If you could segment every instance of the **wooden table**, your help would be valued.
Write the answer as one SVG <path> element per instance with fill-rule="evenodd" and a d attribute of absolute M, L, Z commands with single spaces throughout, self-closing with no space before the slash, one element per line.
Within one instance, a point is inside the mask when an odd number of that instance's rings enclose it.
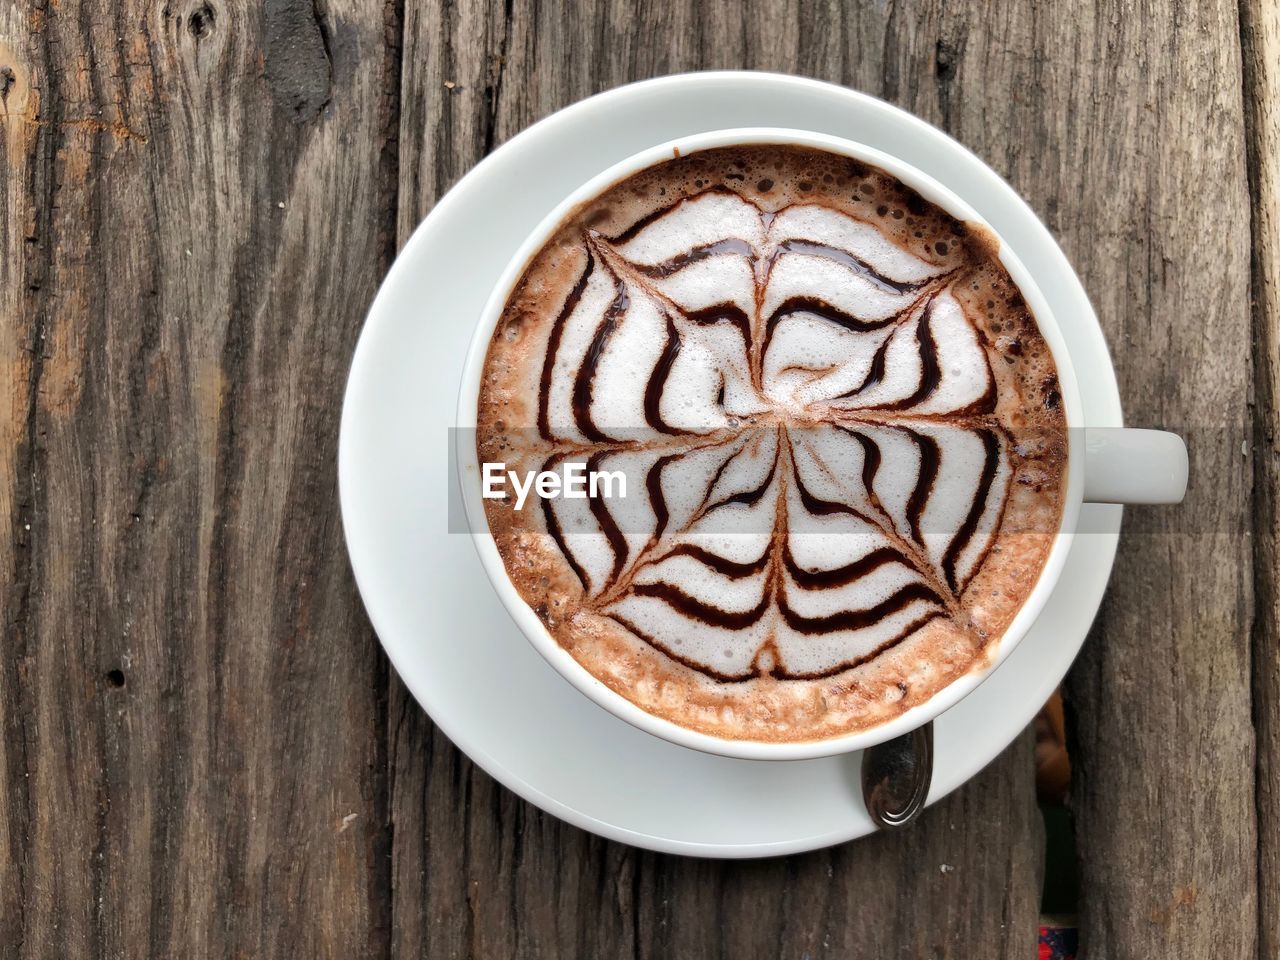
<path fill-rule="evenodd" d="M 0 0 L 0 403 L 0 623 L 0 771 L 0 957 L 555 957 L 608 958 L 1033 957 L 1042 856 L 1028 735 L 906 833 L 771 862 L 721 863 L 646 854 L 565 827 L 494 784 L 438 734 L 389 669 L 356 595 L 341 538 L 334 467 L 343 378 L 366 310 L 399 245 L 445 190 L 490 149 L 540 117 L 595 91 L 661 73 L 715 67 L 768 68 L 834 80 L 900 104 L 956 135 L 1016 186 L 1056 233 L 1091 294 L 1113 349 L 1130 422 L 1184 429 L 1193 443 L 1192 493 L 1183 508 L 1131 514 L 1105 609 L 1065 688 L 1076 770 L 1072 802 L 1081 858 L 1083 946 L 1091 958 L 1280 956 L 1280 604 L 1277 600 L 1280 431 L 1280 5 L 1274 0 L 1080 2 L 687 0 L 632 5 L 420 0 Z"/>

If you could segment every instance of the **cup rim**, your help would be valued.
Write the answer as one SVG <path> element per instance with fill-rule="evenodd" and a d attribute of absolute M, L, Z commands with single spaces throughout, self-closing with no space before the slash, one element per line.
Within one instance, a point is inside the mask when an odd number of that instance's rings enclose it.
<path fill-rule="evenodd" d="M 461 496 L 471 536 L 487 578 L 508 613 L 534 648 L 564 679 L 599 706 L 641 730 L 678 745 L 724 757 L 757 760 L 801 760 L 852 753 L 896 737 L 932 721 L 977 688 L 1005 660 L 1030 629 L 1056 585 L 1068 555 L 1083 498 L 1084 460 L 1078 435 L 1084 419 L 1076 374 L 1063 334 L 1042 291 L 1005 239 L 963 198 L 926 173 L 891 154 L 847 138 L 787 127 L 738 127 L 685 135 L 641 150 L 603 170 L 572 192 L 545 216 L 516 251 L 495 284 L 476 325 L 463 366 L 456 419 L 455 454 Z M 824 739 L 780 742 L 728 739 L 688 728 L 646 711 L 595 677 L 558 643 L 511 583 L 490 531 L 480 495 L 478 460 L 474 444 L 466 441 L 476 425 L 480 379 L 491 336 L 511 292 L 531 260 L 559 226 L 576 209 L 629 176 L 677 154 L 682 156 L 720 147 L 770 144 L 804 146 L 852 158 L 882 169 L 961 221 L 980 225 L 997 241 L 999 258 L 1025 300 L 1054 359 L 1067 423 L 1068 456 L 1062 515 L 1054 541 L 1036 583 L 1005 631 L 982 652 L 968 670 L 923 702 L 876 726 Z M 948 148 L 965 149 L 948 140 Z"/>

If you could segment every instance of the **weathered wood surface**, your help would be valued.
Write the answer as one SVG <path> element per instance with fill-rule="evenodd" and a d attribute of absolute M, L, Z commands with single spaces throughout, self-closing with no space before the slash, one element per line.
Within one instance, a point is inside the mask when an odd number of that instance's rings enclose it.
<path fill-rule="evenodd" d="M 1061 238 L 1096 303 L 1116 355 L 1129 419 L 1192 431 L 1195 491 L 1186 511 L 1133 516 L 1104 615 L 1070 683 L 1088 956 L 1274 956 L 1279 893 L 1262 868 L 1279 860 L 1280 681 L 1276 676 L 1275 521 L 1276 222 L 1253 220 L 1255 310 L 1250 318 L 1250 177 L 1258 197 L 1276 199 L 1275 134 L 1276 36 L 1274 3 L 1079 4 L 702 2 L 542 4 L 405 0 L 91 2 L 0 0 L 0 156 L 6 184 L 0 220 L 0 504 L 10 536 L 0 538 L 1 657 L 0 956 L 614 957 L 1033 957 L 1041 842 L 1027 736 L 909 832 L 786 860 L 727 864 L 643 854 L 564 826 L 493 784 L 437 733 L 388 669 L 363 616 L 341 549 L 333 465 L 343 375 L 364 312 L 396 246 L 447 188 L 487 151 L 539 117 L 590 93 L 630 80 L 686 69 L 745 66 L 818 76 L 886 97 L 952 132 L 1013 182 Z M 1258 329 L 1257 462 L 1240 454 L 1250 435 L 1251 323 Z M 1249 540 L 1255 483 L 1260 526 Z M 1260 616 L 1250 647 L 1255 582 Z"/>
<path fill-rule="evenodd" d="M 1181 507 L 1130 511 L 1106 605 L 1067 686 L 1074 731 L 1073 801 L 1080 849 L 1084 951 L 1090 957 L 1253 956 L 1256 942 L 1257 853 L 1250 679 L 1252 459 L 1248 456 L 1251 358 L 1249 194 L 1246 172 L 1237 4 L 1207 2 L 1168 7 L 1125 3 L 1120 11 L 1087 5 L 1054 40 L 1063 114 L 1052 122 L 1059 150 L 1051 164 L 1055 201 L 1042 206 L 1093 297 L 1115 356 L 1127 418 L 1131 423 L 1165 425 L 1188 432 L 1193 452 L 1190 494 Z"/>
<path fill-rule="evenodd" d="M 30 4 L 22 0 L 0 12 L 5 208 L 0 218 L 5 402 L 0 452 L 5 532 L 0 541 L 5 636 L 0 668 L 5 803 L 0 808 L 0 953 L 10 957 L 351 956 L 385 953 L 390 928 L 385 717 L 387 669 L 355 596 L 334 502 L 337 419 L 345 370 L 366 308 L 393 253 L 394 170 L 386 154 L 399 63 L 380 8 L 334 0 L 319 24 L 309 3 L 127 2 Z"/>
<path fill-rule="evenodd" d="M 1257 808 L 1259 839 L 1259 957 L 1280 957 L 1280 588 L 1280 404 L 1280 3 L 1258 0 L 1242 5 L 1246 113 L 1253 208 L 1253 284 L 1255 347 L 1255 525 L 1253 531 L 1256 603 L 1253 658 L 1257 763 Z"/>

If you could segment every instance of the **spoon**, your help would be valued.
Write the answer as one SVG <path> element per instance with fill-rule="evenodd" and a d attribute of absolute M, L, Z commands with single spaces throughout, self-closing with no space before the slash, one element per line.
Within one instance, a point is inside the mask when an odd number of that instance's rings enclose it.
<path fill-rule="evenodd" d="M 933 773 L 933 727 L 931 722 L 908 733 L 866 749 L 863 753 L 861 776 L 863 796 L 866 807 L 878 829 L 882 830 L 900 828 L 912 822 L 924 807 Z"/>

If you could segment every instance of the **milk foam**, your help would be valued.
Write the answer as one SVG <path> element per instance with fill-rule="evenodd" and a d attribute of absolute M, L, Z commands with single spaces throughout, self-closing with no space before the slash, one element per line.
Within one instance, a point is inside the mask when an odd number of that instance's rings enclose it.
<path fill-rule="evenodd" d="M 842 213 L 808 204 L 790 207 L 771 217 L 733 193 L 711 191 L 682 202 L 620 244 L 592 236 L 586 290 L 564 322 L 551 378 L 547 416 L 557 438 L 584 441 L 573 403 L 574 386 L 590 356 L 594 369 L 591 417 L 595 425 L 619 438 L 646 424 L 645 399 L 671 325 L 679 339 L 679 352 L 665 382 L 660 403 L 663 420 L 679 431 L 711 433 L 731 420 L 772 409 L 799 411 L 822 404 L 849 411 L 877 409 L 911 400 L 927 376 L 920 342 L 922 323 L 932 341 L 940 383 L 925 396 L 909 403 L 911 414 L 955 413 L 981 400 L 994 383 L 985 350 L 956 300 L 944 287 L 945 271 L 893 245 L 875 227 Z M 726 318 L 698 322 L 698 313 L 719 307 L 737 308 L 741 326 Z M 599 337 L 622 290 L 628 305 L 602 341 Z M 751 348 L 763 348 L 761 376 L 753 381 Z M 700 255 L 728 241 L 740 241 L 742 249 Z M 884 350 L 881 375 L 869 381 L 878 351 Z M 785 244 L 803 239 L 805 252 L 790 251 Z M 821 301 L 817 313 L 806 304 Z"/>
<path fill-rule="evenodd" d="M 924 205 L 866 191 L 867 178 L 850 184 L 851 202 L 801 198 L 808 185 L 784 180 L 769 202 L 714 181 L 701 189 L 678 191 L 627 221 L 604 217 L 566 237 L 548 261 L 533 309 L 521 304 L 512 316 L 537 316 L 525 334 L 527 360 L 509 369 L 542 376 L 503 403 L 535 404 L 540 437 L 529 453 L 549 463 L 571 460 L 627 474 L 627 499 L 544 501 L 540 520 L 511 518 L 516 531 L 541 531 L 547 556 L 563 557 L 571 580 L 550 590 L 556 604 L 590 617 L 570 624 L 609 623 L 624 636 L 727 691 L 762 677 L 797 683 L 843 675 L 919 638 L 967 630 L 970 587 L 989 560 L 1013 495 L 1022 454 L 1014 450 L 1009 409 L 1021 409 L 1021 394 L 1010 394 L 1008 357 L 998 373 L 992 364 L 999 325 L 988 321 L 981 306 L 1016 319 L 1022 309 L 987 262 L 985 247 L 963 247 L 954 232 L 938 232 L 939 242 L 910 239 L 908 212 L 924 227 L 948 222 Z M 1035 330 L 1003 321 L 1035 345 Z M 941 682 L 923 666 L 911 682 Z M 987 599 L 982 611 L 1008 608 Z"/>

